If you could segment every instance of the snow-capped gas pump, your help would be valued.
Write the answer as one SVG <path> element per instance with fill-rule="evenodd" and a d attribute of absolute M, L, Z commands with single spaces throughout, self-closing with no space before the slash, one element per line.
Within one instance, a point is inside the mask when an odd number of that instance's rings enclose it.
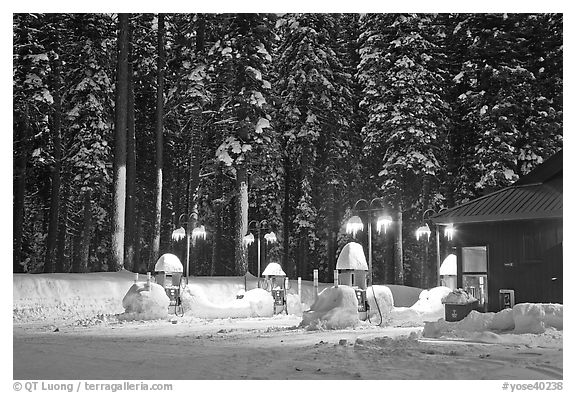
<path fill-rule="evenodd" d="M 179 316 L 179 309 L 181 317 L 183 313 L 181 302 L 181 293 L 186 285 L 186 281 L 183 277 L 183 267 L 178 257 L 172 254 L 163 254 L 158 260 L 155 266 L 155 273 L 156 283 L 160 285 L 165 289 L 166 293 L 170 300 L 170 306 L 174 306 L 175 314 Z"/>
<path fill-rule="evenodd" d="M 367 274 L 368 268 L 362 247 L 359 243 L 351 242 L 344 246 L 338 258 L 336 266 L 337 274 L 335 270 L 335 280 L 337 276 L 340 284 L 347 285 L 354 288 L 358 302 L 359 319 L 366 320 L 369 307 L 366 294 L 367 282 Z"/>
<path fill-rule="evenodd" d="M 270 262 L 262 273 L 265 277 L 265 283 L 264 288 L 270 292 L 274 300 L 274 314 L 278 314 L 284 311 L 287 313 L 287 291 L 289 288 L 289 281 L 286 276 L 286 275 L 278 263 Z"/>

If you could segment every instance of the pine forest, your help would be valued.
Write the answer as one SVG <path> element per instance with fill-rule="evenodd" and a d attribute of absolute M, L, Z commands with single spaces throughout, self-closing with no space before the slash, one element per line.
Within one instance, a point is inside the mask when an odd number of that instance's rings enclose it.
<path fill-rule="evenodd" d="M 13 14 L 13 272 L 18 273 L 92 272 L 126 270 L 143 273 L 151 270 L 159 256 L 169 252 L 188 262 L 190 275 L 257 275 L 259 253 L 263 269 L 267 262 L 279 262 L 289 278 L 312 279 L 312 271 L 318 268 L 321 281 L 330 282 L 338 253 L 354 237 L 346 232 L 346 221 L 355 214 L 356 201 L 377 199 L 394 221 L 385 233 L 372 232 L 374 282 L 430 287 L 436 280 L 435 246 L 416 240 L 415 230 L 423 224 L 423 212 L 448 208 L 508 186 L 562 148 L 563 84 L 563 23 L 562 14 L 248 14 L 47 14 Z M 278 241 L 248 244 L 242 240 L 249 231 L 257 237 L 273 230 Z M 367 247 L 367 230 L 358 232 L 354 239 Z M 206 235 L 190 237 L 191 232 L 202 226 Z M 187 236 L 172 236 L 180 227 Z M 443 256 L 451 245 L 442 241 Z"/>

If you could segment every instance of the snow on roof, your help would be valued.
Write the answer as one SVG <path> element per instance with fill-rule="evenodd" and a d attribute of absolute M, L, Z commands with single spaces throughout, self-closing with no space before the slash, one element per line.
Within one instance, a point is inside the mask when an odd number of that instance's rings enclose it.
<path fill-rule="evenodd" d="M 350 242 L 344 246 L 337 260 L 336 269 L 340 269 L 359 270 L 368 271 L 368 268 L 362 245 L 358 243 L 354 242 Z"/>
<path fill-rule="evenodd" d="M 457 262 L 456 255 L 454 254 L 449 254 L 445 259 L 442 264 L 440 268 L 440 275 L 457 275 Z"/>
<path fill-rule="evenodd" d="M 183 266 L 178 257 L 174 254 L 166 253 L 161 256 L 156 263 L 155 267 L 155 271 L 174 272 L 183 272 Z"/>
<path fill-rule="evenodd" d="M 265 269 L 262 273 L 262 275 L 267 276 L 286 276 L 285 272 L 282 270 L 281 266 L 277 263 L 272 262 L 267 265 Z"/>

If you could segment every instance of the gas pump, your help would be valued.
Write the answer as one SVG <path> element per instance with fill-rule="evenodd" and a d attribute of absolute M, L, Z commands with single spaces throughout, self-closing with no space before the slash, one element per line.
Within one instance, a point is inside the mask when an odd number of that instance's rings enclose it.
<path fill-rule="evenodd" d="M 339 280 L 340 284 L 351 286 L 355 291 L 358 302 L 358 312 L 360 320 L 366 320 L 368 316 L 368 311 L 369 307 L 366 294 L 368 267 L 361 243 L 351 242 L 345 245 L 339 254 L 336 266 L 336 271 L 339 275 Z"/>
<path fill-rule="evenodd" d="M 287 292 L 290 288 L 289 279 L 284 276 L 284 280 L 280 281 L 280 286 L 276 281 L 276 277 L 272 277 L 270 287 L 272 296 L 274 300 L 274 314 L 278 314 L 284 312 L 288 315 L 287 308 Z"/>
<path fill-rule="evenodd" d="M 287 291 L 289 288 L 289 281 L 281 267 L 278 263 L 270 262 L 262 274 L 265 276 L 264 289 L 270 292 L 274 300 L 274 314 L 278 314 L 284 311 L 287 313 Z"/>
<path fill-rule="evenodd" d="M 170 300 L 170 306 L 174 307 L 175 316 L 183 316 L 184 312 L 182 307 L 181 294 L 186 286 L 186 280 L 183 276 L 183 267 L 178 258 L 172 254 L 165 254 L 160 257 L 155 266 L 155 277 L 156 283 L 162 286 Z"/>

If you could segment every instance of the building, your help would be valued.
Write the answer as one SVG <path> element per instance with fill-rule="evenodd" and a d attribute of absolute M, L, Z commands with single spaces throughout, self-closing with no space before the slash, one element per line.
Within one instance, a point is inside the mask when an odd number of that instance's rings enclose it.
<path fill-rule="evenodd" d="M 454 233 L 452 242 L 457 258 L 457 287 L 466 289 L 484 302 L 486 311 L 497 311 L 501 309 L 500 290 L 513 290 L 515 302 L 562 303 L 563 185 L 563 173 L 562 152 L 561 150 L 511 186 L 444 211 L 431 217 L 436 225 L 453 227 Z"/>

